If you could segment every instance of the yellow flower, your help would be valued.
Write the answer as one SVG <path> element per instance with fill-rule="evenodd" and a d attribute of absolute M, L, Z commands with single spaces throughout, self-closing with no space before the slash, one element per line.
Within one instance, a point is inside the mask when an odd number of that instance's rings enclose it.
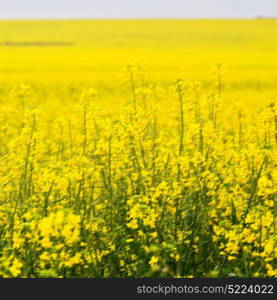
<path fill-rule="evenodd" d="M 13 277 L 17 277 L 21 272 L 22 267 L 23 265 L 19 260 L 15 258 L 12 263 L 10 267 L 9 266 L 9 271 Z"/>
<path fill-rule="evenodd" d="M 152 256 L 149 262 L 149 264 L 152 268 L 158 263 L 159 259 L 157 256 Z"/>

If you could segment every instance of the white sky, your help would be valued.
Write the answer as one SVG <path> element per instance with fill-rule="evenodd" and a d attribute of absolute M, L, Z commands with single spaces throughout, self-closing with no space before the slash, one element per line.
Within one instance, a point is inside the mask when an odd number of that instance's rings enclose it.
<path fill-rule="evenodd" d="M 262 15 L 262 16 L 277 17 L 277 0 L 0 0 L 0 19 L 19 18 L 250 18 Z"/>

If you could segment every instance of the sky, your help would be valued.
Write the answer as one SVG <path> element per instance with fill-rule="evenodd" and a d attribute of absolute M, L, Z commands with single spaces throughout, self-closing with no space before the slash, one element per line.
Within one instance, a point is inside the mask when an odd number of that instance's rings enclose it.
<path fill-rule="evenodd" d="M 277 0 L 0 0 L 0 19 L 12 19 L 45 18 L 49 19 L 56 18 L 149 18 L 254 18 L 258 16 L 273 17 L 277 17 Z"/>

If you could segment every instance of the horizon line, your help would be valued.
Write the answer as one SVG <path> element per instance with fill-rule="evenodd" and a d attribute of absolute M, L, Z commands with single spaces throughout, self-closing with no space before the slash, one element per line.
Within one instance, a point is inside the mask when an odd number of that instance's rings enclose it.
<path fill-rule="evenodd" d="M 192 17 L 183 17 L 185 18 L 177 17 L 135 17 L 137 18 L 131 17 L 76 17 L 34 17 L 12 18 L 1 18 L 0 16 L 0 21 L 55 21 L 64 21 L 68 20 L 77 21 L 102 21 L 100 20 L 107 21 L 117 21 L 124 20 L 128 21 L 135 20 L 133 21 L 146 20 L 272 20 L 277 19 L 277 16 L 262 16 L 257 15 L 259 16 L 247 17 Z"/>

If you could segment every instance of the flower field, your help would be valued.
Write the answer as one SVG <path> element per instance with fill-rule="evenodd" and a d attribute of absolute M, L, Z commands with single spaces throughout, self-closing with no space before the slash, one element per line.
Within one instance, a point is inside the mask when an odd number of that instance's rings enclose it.
<path fill-rule="evenodd" d="M 276 224 L 276 168 L 277 116 L 276 96 L 277 76 L 277 44 L 274 33 L 277 25 L 276 20 L 234 21 L 159 21 L 0 21 L 0 277 L 137 277 L 277 277 Z"/>

